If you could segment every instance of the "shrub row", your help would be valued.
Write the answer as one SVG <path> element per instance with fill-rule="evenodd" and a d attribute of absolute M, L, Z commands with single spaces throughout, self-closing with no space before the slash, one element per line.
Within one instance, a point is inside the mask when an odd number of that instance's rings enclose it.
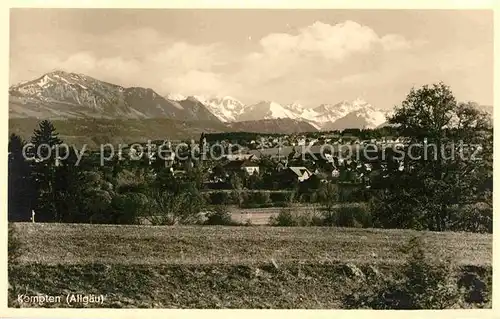
<path fill-rule="evenodd" d="M 369 208 L 364 204 L 355 205 L 341 204 L 341 205 L 334 207 L 318 209 L 314 208 L 298 211 L 293 208 L 289 209 L 282 209 L 278 215 L 270 218 L 269 224 L 272 226 L 326 226 L 349 227 L 368 228 L 373 226 Z"/>
<path fill-rule="evenodd" d="M 290 202 L 313 203 L 320 203 L 325 201 L 325 196 L 334 196 L 321 189 L 306 189 L 297 193 L 294 191 L 274 191 L 272 192 L 263 190 L 255 191 L 238 190 L 226 191 L 218 191 L 208 192 L 204 194 L 206 203 L 212 205 L 238 205 L 245 208 L 262 207 L 272 207 L 289 206 Z M 356 187 L 339 187 L 335 185 L 335 196 L 338 202 L 352 202 L 367 201 L 369 198 L 368 194 L 364 188 Z"/>
<path fill-rule="evenodd" d="M 238 191 L 227 192 L 221 191 L 204 193 L 206 203 L 210 205 L 236 205 L 247 208 L 288 206 L 294 199 L 294 193 L 289 191 L 278 192 L 260 191 Z"/>

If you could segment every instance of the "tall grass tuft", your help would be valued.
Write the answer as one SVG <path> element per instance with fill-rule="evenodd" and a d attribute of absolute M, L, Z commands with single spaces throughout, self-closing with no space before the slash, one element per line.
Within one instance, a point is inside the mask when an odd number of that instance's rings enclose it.
<path fill-rule="evenodd" d="M 490 302 L 487 284 L 477 284 L 481 279 L 475 277 L 476 285 L 461 285 L 457 275 L 457 269 L 453 268 L 450 260 L 437 260 L 427 255 L 421 239 L 417 237 L 410 240 L 406 247 L 407 259 L 401 271 L 392 277 L 380 277 L 373 278 L 369 281 L 356 282 L 353 289 L 344 295 L 342 301 L 343 307 L 351 309 L 367 308 L 372 309 L 439 309 L 472 307 L 489 307 Z M 471 298 L 471 290 L 475 296 L 482 296 L 475 299 Z"/>

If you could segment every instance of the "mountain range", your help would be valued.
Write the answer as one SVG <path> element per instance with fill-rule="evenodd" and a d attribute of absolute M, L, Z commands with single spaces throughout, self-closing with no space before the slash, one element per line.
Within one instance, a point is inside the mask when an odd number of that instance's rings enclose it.
<path fill-rule="evenodd" d="M 342 130 L 348 128 L 375 128 L 385 125 L 387 116 L 393 111 L 377 109 L 359 97 L 353 101 L 343 101 L 333 104 L 322 104 L 312 108 L 305 107 L 299 103 L 281 104 L 275 101 L 264 100 L 254 104 L 247 105 L 232 96 L 215 97 L 197 96 L 188 96 L 172 93 L 162 96 L 150 88 L 134 87 L 124 87 L 96 79 L 86 75 L 57 70 L 43 75 L 36 79 L 14 85 L 9 88 L 9 118 L 32 118 L 57 120 L 86 118 L 115 119 L 167 119 L 190 122 L 201 121 L 215 130 L 224 127 L 230 130 L 244 130 L 256 132 L 286 132 L 324 130 Z"/>
<path fill-rule="evenodd" d="M 298 103 L 287 104 L 283 105 L 277 102 L 264 100 L 254 104 L 246 105 L 240 101 L 230 96 L 218 97 L 213 97 L 193 96 L 202 103 L 221 121 L 226 123 L 282 119 L 291 119 L 306 122 L 319 130 L 331 130 L 349 128 L 375 128 L 385 122 L 388 111 L 378 110 L 365 101 L 359 98 L 351 102 L 347 101 L 342 101 L 335 104 L 322 104 L 314 108 L 307 108 Z M 166 99 L 175 99 L 178 101 L 186 97 L 179 94 L 166 95 Z"/>

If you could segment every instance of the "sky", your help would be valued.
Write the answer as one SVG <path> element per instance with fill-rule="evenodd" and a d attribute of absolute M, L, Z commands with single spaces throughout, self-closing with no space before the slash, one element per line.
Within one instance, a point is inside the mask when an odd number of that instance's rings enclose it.
<path fill-rule="evenodd" d="M 118 85 L 150 87 L 162 95 L 173 93 L 186 95 L 231 96 L 248 104 L 268 99 L 283 104 L 297 102 L 307 107 L 361 98 L 378 108 L 387 109 L 399 104 L 412 88 L 441 81 L 450 86 L 458 101 L 474 101 L 480 104 L 493 105 L 493 12 L 489 10 L 320 10 L 298 9 L 294 10 L 218 9 L 193 10 L 188 9 L 10 9 L 10 85 L 37 78 L 53 70 L 81 73 Z"/>

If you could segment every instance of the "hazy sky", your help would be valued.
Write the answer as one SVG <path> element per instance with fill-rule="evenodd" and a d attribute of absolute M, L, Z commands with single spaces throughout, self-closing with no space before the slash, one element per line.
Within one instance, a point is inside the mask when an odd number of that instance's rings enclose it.
<path fill-rule="evenodd" d="M 377 107 L 386 108 L 391 107 L 403 100 L 411 87 L 441 81 L 450 85 L 458 100 L 471 100 L 483 104 L 493 105 L 493 11 L 446 10 L 252 10 L 84 9 L 11 9 L 10 67 L 10 84 L 36 78 L 47 72 L 57 69 L 86 74 L 102 80 L 122 85 L 151 87 L 160 94 L 179 93 L 186 95 L 230 95 L 248 104 L 261 100 L 273 100 L 283 104 L 296 101 L 306 106 L 313 106 L 361 97 Z"/>

